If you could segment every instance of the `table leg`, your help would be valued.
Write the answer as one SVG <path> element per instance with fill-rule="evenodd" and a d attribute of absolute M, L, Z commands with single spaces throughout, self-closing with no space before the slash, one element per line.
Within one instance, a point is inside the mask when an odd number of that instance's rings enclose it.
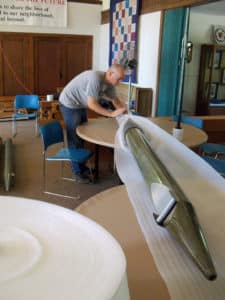
<path fill-rule="evenodd" d="M 99 175 L 99 145 L 95 144 L 95 178 L 98 179 Z"/>

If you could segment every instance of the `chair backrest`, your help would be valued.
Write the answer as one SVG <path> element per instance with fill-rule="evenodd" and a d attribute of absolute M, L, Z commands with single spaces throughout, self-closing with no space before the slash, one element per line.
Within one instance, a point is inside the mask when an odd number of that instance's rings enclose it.
<path fill-rule="evenodd" d="M 225 161 L 220 159 L 215 158 L 206 156 L 201 157 L 206 161 L 218 172 L 224 177 L 225 175 Z"/>
<path fill-rule="evenodd" d="M 38 110 L 40 106 L 39 97 L 38 95 L 16 95 L 15 98 L 14 102 L 14 106 L 16 109 L 25 108 Z"/>
<path fill-rule="evenodd" d="M 203 128 L 204 121 L 202 119 L 189 116 L 182 116 L 181 118 L 181 122 L 187 124 L 188 124 L 201 129 Z M 177 121 L 178 117 L 177 116 L 173 116 L 173 121 Z"/>
<path fill-rule="evenodd" d="M 64 138 L 63 129 L 59 121 L 53 121 L 49 123 L 40 127 L 40 132 L 41 134 L 44 147 L 44 150 L 47 150 L 48 147 L 54 144 L 64 142 Z"/>

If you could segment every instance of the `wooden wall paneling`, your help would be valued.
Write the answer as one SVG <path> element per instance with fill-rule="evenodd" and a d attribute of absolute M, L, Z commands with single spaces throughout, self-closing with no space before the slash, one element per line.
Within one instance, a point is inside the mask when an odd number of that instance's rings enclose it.
<path fill-rule="evenodd" d="M 144 11 L 148 9 L 151 9 L 151 11 L 158 10 L 166 9 L 184 6 L 187 6 L 191 4 L 202 4 L 200 3 L 214 2 L 211 0 L 187 0 L 142 0 L 142 4 L 143 10 Z M 68 0 L 68 2 L 77 2 L 81 3 L 98 4 L 102 5 L 102 1 L 96 0 Z"/>
<path fill-rule="evenodd" d="M 212 107 L 214 106 L 210 107 L 209 105 L 207 112 L 208 115 L 225 115 L 225 107 Z M 223 127 L 224 132 L 225 131 L 224 129 L 225 127 Z M 225 143 L 225 140 L 224 141 Z"/>
<path fill-rule="evenodd" d="M 53 34 L 29 33 L 0 33 L 0 44 L 10 63 L 13 69 L 13 74 L 3 56 L 2 52 L 0 52 L 0 96 L 14 95 L 20 93 L 36 93 L 41 95 L 45 95 L 49 93 L 57 93 L 57 87 L 63 86 L 76 75 L 84 70 L 92 68 L 93 40 L 92 36 L 73 35 Z M 16 76 L 19 80 L 14 80 Z M 22 82 L 19 85 L 18 81 Z"/>
<path fill-rule="evenodd" d="M 0 94 L 8 96 L 18 94 L 27 93 L 33 90 L 33 83 L 34 85 L 33 77 L 33 73 L 30 72 L 32 67 L 32 43 L 29 35 L 25 36 L 24 35 L 0 33 L 2 51 L 1 56 L 1 86 Z"/>
<path fill-rule="evenodd" d="M 225 121 L 224 112 L 220 114 L 219 116 L 217 112 L 212 114 L 214 114 L 214 116 L 199 116 L 199 118 L 203 119 L 204 122 L 203 129 L 207 134 L 208 136 L 208 142 L 217 143 L 225 143 L 225 130 L 224 132 L 225 125 Z"/>
<path fill-rule="evenodd" d="M 3 95 L 3 75 L 4 77 L 3 73 L 4 75 L 3 70 L 3 54 L 2 50 L 1 50 L 3 46 L 3 42 L 1 36 L 0 37 L 0 71 L 1 69 L 0 76 L 0 95 Z"/>
<path fill-rule="evenodd" d="M 150 117 L 152 112 L 152 96 L 153 92 L 151 88 L 136 88 L 136 98 L 135 96 L 136 102 L 136 111 L 139 115 L 147 117 Z"/>
<path fill-rule="evenodd" d="M 140 15 L 152 12 L 157 11 L 175 8 L 186 6 L 195 5 L 206 4 L 206 3 L 218 1 L 218 0 L 191 0 L 141 0 Z M 105 24 L 110 22 L 110 17 L 109 10 L 106 10 L 101 12 L 101 24 Z"/>
<path fill-rule="evenodd" d="M 35 89 L 35 82 L 34 65 L 34 42 L 32 33 L 31 35 L 30 35 L 31 34 L 27 35 L 29 38 L 29 59 L 27 61 L 27 66 L 26 66 L 29 78 L 29 89 L 31 93 L 34 93 Z"/>
<path fill-rule="evenodd" d="M 68 2 L 75 2 L 82 3 L 91 4 L 95 4 L 102 5 L 102 1 L 96 0 L 68 0 Z"/>
<path fill-rule="evenodd" d="M 101 24 L 106 24 L 110 22 L 110 10 L 104 10 L 106 11 L 102 11 L 101 14 Z"/>
<path fill-rule="evenodd" d="M 131 99 L 136 100 L 136 106 L 135 104 L 136 112 L 139 114 L 143 116 L 148 116 L 148 118 L 151 114 L 152 106 L 152 99 L 153 89 L 149 88 L 138 87 L 134 85 L 131 90 Z M 116 85 L 116 92 L 118 96 L 119 99 L 126 103 L 128 98 L 128 93 L 129 85 L 121 82 L 117 87 Z"/>
<path fill-rule="evenodd" d="M 34 36 L 34 60 L 35 84 L 36 82 L 35 92 L 39 94 L 44 95 L 51 93 L 56 93 L 56 87 L 61 86 L 63 81 L 62 66 L 62 44 L 60 38 L 56 37 L 46 36 Z"/>
<path fill-rule="evenodd" d="M 93 68 L 92 67 L 92 49 L 93 37 L 91 36 L 77 36 L 75 37 L 64 37 L 63 42 L 63 62 L 64 60 L 63 67 L 63 85 L 64 85 L 69 82 L 72 78 L 80 73 L 85 70 Z"/>
<path fill-rule="evenodd" d="M 162 10 L 170 9 L 175 8 L 193 5 L 197 5 L 208 3 L 214 1 L 206 0 L 142 0 L 141 13 L 142 14 L 155 11 Z"/>

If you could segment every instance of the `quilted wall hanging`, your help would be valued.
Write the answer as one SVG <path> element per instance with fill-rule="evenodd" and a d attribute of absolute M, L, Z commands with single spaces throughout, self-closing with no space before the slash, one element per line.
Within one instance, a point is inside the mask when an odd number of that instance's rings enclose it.
<path fill-rule="evenodd" d="M 111 0 L 110 5 L 110 48 L 109 46 L 110 51 L 109 64 L 117 63 L 124 64 L 124 62 L 130 61 L 134 59 L 136 60 L 137 54 L 137 36 L 138 28 L 139 6 L 139 0 L 123 0 L 125 1 L 117 0 Z M 131 82 L 136 83 L 137 82 L 136 75 L 136 66 L 132 71 L 131 78 Z M 124 81 L 129 82 L 129 75 L 127 75 Z"/>

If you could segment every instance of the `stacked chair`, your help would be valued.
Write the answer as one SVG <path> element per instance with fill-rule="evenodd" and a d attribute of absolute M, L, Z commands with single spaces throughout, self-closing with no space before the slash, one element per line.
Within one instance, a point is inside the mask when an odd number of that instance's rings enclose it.
<path fill-rule="evenodd" d="M 221 176 L 225 177 L 225 161 L 217 158 L 215 158 L 208 156 L 203 156 L 202 158 L 207 162 L 219 173 L 220 173 Z"/>
<path fill-rule="evenodd" d="M 71 162 L 74 161 L 78 163 L 87 163 L 91 175 L 92 171 L 90 164 L 90 159 L 93 155 L 93 151 L 86 149 L 77 149 L 65 147 L 64 134 L 63 129 L 59 121 L 53 121 L 49 123 L 40 127 L 40 131 L 42 139 L 43 145 L 43 192 L 49 194 L 63 197 L 67 198 L 78 199 L 81 197 L 77 194 L 72 196 L 66 194 L 58 193 L 53 192 L 48 190 L 47 185 L 47 166 L 46 162 L 61 162 L 61 179 L 66 180 L 73 181 L 77 181 L 70 177 L 64 177 L 64 162 L 67 161 Z M 47 153 L 49 147 L 56 144 L 60 144 L 60 150 L 54 155 L 49 156 Z"/>
<path fill-rule="evenodd" d="M 4 166 L 4 175 L 3 173 L 4 179 L 4 187 L 6 191 L 9 191 L 11 187 L 12 185 L 13 187 L 15 177 L 14 166 L 14 156 L 13 154 L 14 152 L 12 140 L 13 139 L 9 138 L 5 141 L 5 147 Z"/>
<path fill-rule="evenodd" d="M 188 124 L 201 129 L 203 128 L 204 123 L 202 119 L 189 116 L 182 116 L 181 118 L 181 122 L 187 124 Z M 176 117 L 178 116 L 174 116 L 173 115 L 172 120 L 176 122 L 178 118 Z"/>
<path fill-rule="evenodd" d="M 3 143 L 1 136 L 0 139 L 0 160 L 2 164 L 2 165 L 0 168 L 3 172 L 4 173 L 1 174 L 3 178 L 3 182 L 4 190 L 7 192 L 11 190 L 9 189 L 13 186 L 15 177 L 14 166 L 14 152 L 12 140 L 13 139 L 9 138 Z"/>
<path fill-rule="evenodd" d="M 30 119 L 34 119 L 35 121 L 35 131 L 36 137 L 39 133 L 38 128 L 38 123 L 39 111 L 40 107 L 39 96 L 37 95 L 30 95 L 26 94 L 28 95 L 17 95 L 15 96 L 14 105 L 14 112 L 12 116 L 12 133 L 13 137 L 15 137 L 17 133 L 17 129 L 16 122 L 17 120 Z"/>
<path fill-rule="evenodd" d="M 221 174 L 221 176 L 225 177 L 225 145 L 221 144 L 213 143 L 206 143 L 202 145 L 201 144 L 201 148 L 202 158 L 210 164 L 217 172 Z"/>
<path fill-rule="evenodd" d="M 210 156 L 216 158 L 225 157 L 225 146 L 224 144 L 210 143 L 206 143 L 201 146 L 201 148 L 202 154 L 205 155 Z"/>

